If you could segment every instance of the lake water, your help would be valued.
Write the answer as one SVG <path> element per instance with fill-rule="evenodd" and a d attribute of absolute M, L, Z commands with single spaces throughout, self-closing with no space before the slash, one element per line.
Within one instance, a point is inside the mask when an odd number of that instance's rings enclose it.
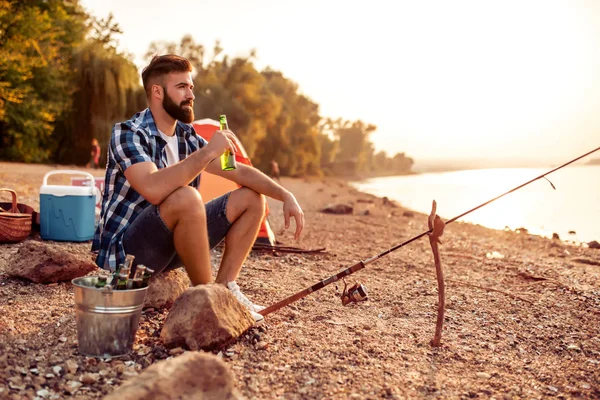
<path fill-rule="evenodd" d="M 460 221 L 469 222 L 497 229 L 526 227 L 530 233 L 551 237 L 553 233 L 558 233 L 561 239 L 581 242 L 600 241 L 600 166 L 568 166 L 547 176 L 555 186 L 556 190 L 543 178 L 538 180 L 483 207 L 460 219 Z M 553 168 L 503 168 L 458 171 L 377 178 L 352 183 L 358 190 L 379 196 L 394 199 L 407 208 L 428 214 L 431 209 L 431 202 L 435 199 L 437 203 L 437 213 L 445 220 L 452 218 L 536 177 Z"/>

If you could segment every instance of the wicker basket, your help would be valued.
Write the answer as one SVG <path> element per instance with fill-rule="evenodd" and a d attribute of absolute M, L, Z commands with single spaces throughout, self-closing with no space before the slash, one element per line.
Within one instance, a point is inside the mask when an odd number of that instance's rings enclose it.
<path fill-rule="evenodd" d="M 0 243 L 14 242 L 18 242 L 26 238 L 30 234 L 32 225 L 32 216 L 29 214 L 21 213 L 17 207 L 17 196 L 15 191 L 8 189 L 0 189 L 0 192 L 6 191 L 11 193 L 12 197 L 12 205 L 9 211 L 0 208 Z"/>

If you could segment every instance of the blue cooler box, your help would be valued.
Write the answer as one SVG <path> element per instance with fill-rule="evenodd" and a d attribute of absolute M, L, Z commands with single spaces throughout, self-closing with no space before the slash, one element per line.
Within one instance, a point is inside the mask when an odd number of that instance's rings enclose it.
<path fill-rule="evenodd" d="M 71 170 L 57 170 L 46 173 L 43 179 L 43 184 L 40 189 L 40 231 L 42 239 L 61 241 L 74 241 L 78 242 L 92 240 L 95 229 L 95 208 L 96 198 L 95 193 L 96 189 L 94 185 L 86 186 L 47 185 L 47 180 L 49 176 L 56 174 L 71 174 L 84 175 L 89 178 L 89 182 L 94 182 L 94 178 L 90 173 Z"/>

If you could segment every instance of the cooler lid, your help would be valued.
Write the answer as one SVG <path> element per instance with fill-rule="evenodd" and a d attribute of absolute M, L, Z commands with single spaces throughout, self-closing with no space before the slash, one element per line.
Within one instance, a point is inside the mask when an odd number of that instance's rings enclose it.
<path fill-rule="evenodd" d="M 43 183 L 40 189 L 40 194 L 45 194 L 57 196 L 94 196 L 97 189 L 95 186 L 79 186 L 57 185 L 49 185 L 47 182 L 48 177 L 55 174 L 72 174 L 83 175 L 90 179 L 90 182 L 94 182 L 94 177 L 89 173 L 81 171 L 71 170 L 57 170 L 55 171 L 51 171 L 45 174 L 43 179 Z"/>
<path fill-rule="evenodd" d="M 97 189 L 98 188 L 86 186 L 79 186 L 57 185 L 42 185 L 40 189 L 40 194 L 47 194 L 57 196 L 94 196 Z"/>

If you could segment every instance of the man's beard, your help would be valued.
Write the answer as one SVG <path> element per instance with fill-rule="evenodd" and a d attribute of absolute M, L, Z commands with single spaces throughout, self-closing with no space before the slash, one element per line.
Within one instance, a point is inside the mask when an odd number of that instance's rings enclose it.
<path fill-rule="evenodd" d="M 194 118 L 193 104 L 192 100 L 184 101 L 179 105 L 174 102 L 167 93 L 166 88 L 163 87 L 164 93 L 165 95 L 162 103 L 163 107 L 168 114 L 173 118 L 177 120 L 181 121 L 185 123 L 189 123 L 193 122 Z M 190 107 L 183 107 L 188 106 Z"/>

